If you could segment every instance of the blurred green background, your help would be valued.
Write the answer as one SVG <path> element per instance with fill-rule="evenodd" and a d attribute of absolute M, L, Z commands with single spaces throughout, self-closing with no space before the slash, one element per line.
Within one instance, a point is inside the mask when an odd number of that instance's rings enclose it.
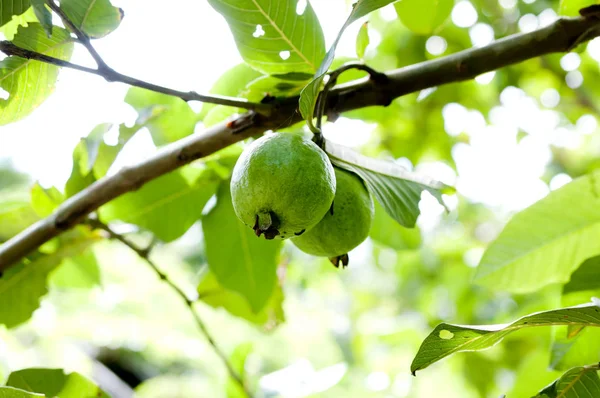
<path fill-rule="evenodd" d="M 252 389 L 267 397 L 500 397 L 529 397 L 563 373 L 550 368 L 552 337 L 559 329 L 535 328 L 514 333 L 490 350 L 454 355 L 411 377 L 410 364 L 422 341 L 437 323 L 479 324 L 506 323 L 529 313 L 587 301 L 561 296 L 561 286 L 549 286 L 528 295 L 512 295 L 477 286 L 471 280 L 485 247 L 496 237 L 510 216 L 575 178 L 598 168 L 600 145 L 597 122 L 600 93 L 600 39 L 596 39 L 568 54 L 545 56 L 478 77 L 475 81 L 452 84 L 398 98 L 388 108 L 373 107 L 348 113 L 323 129 L 328 138 L 351 146 L 370 156 L 392 160 L 457 187 L 457 194 L 444 197 L 449 213 L 426 193 L 421 202 L 422 214 L 414 231 L 398 226 L 378 205 L 370 237 L 352 253 L 348 269 L 336 269 L 326 260 L 305 255 L 287 241 L 278 259 L 278 279 L 283 292 L 282 313 L 278 297 L 263 316 L 252 316 L 242 296 L 229 297 L 227 305 L 238 317 L 220 307 L 225 302 L 213 296 L 202 230 L 199 220 L 183 236 L 169 243 L 158 242 L 151 256 L 155 263 L 193 297 L 200 282 L 201 301 L 196 307 L 212 334 L 234 363 L 243 368 Z M 13 370 L 35 366 L 58 367 L 90 376 L 115 397 L 174 397 L 227 397 L 227 372 L 195 324 L 183 302 L 135 254 L 118 242 L 100 241 L 80 255 L 67 259 L 49 276 L 49 291 L 30 321 L 12 330 L 0 328 L 0 382 Z M 33 182 L 62 189 L 71 170 L 71 153 L 78 141 L 100 121 L 131 124 L 137 115 L 122 100 L 127 86 L 92 89 L 105 83 L 95 80 L 82 96 L 87 105 L 72 121 L 59 119 L 56 112 L 88 78 L 65 73 L 57 88 L 56 99 L 47 101 L 32 118 L 3 128 L 0 143 L 0 242 L 38 217 L 27 206 Z M 363 57 L 366 63 L 381 72 L 436 58 L 519 32 L 527 32 L 551 23 L 558 17 L 559 1 L 531 0 L 458 0 L 442 26 L 415 34 L 417 20 L 400 21 L 392 5 L 368 16 L 370 42 Z M 183 56 L 181 74 L 166 59 L 151 60 L 158 53 L 143 43 L 137 48 L 147 57 L 145 61 L 133 61 L 135 36 L 158 26 L 162 33 L 142 39 L 159 47 L 173 41 L 166 32 L 195 21 L 187 6 L 203 21 L 215 20 L 216 26 L 204 26 L 195 47 L 202 50 L 212 29 L 219 32 L 223 55 L 235 51 L 231 36 L 218 15 L 204 2 L 178 0 L 171 6 L 183 20 L 166 22 L 160 12 L 163 2 L 113 1 L 127 11 L 121 27 L 97 47 L 112 63 L 134 75 L 177 86 L 187 82 L 207 91 L 224 68 L 237 64 L 236 55 L 225 55 L 203 74 L 201 56 L 220 57 L 209 50 Z M 118 157 L 115 168 L 141 159 L 166 142 L 157 128 L 138 132 Z M 313 0 L 329 44 L 349 11 L 350 1 Z M 354 24 L 346 34 L 338 62 L 356 59 L 354 44 L 360 23 Z M 142 247 L 151 241 L 150 234 L 125 223 L 114 227 Z M 199 108 L 176 110 L 170 123 L 182 123 L 183 113 L 201 113 Z M 233 164 L 225 154 L 220 165 L 226 175 Z M 203 122 L 192 121 L 188 133 L 201 130 Z M 363 76 L 358 72 L 348 72 L 341 81 Z M 209 161 L 198 161 L 197 167 L 212 167 Z M 146 71 L 140 62 L 153 63 Z"/>

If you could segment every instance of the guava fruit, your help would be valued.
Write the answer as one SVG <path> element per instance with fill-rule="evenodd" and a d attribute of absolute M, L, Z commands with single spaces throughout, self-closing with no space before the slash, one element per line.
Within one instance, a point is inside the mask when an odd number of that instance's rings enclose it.
<path fill-rule="evenodd" d="M 353 173 L 335 167 L 335 172 L 337 184 L 333 207 L 317 225 L 302 235 L 291 240 L 300 250 L 312 255 L 326 257 L 338 268 L 340 261 L 344 267 L 348 265 L 348 252 L 364 241 L 368 235 L 374 215 L 374 203 L 362 180 Z"/>
<path fill-rule="evenodd" d="M 234 210 L 238 218 L 246 225 L 254 229 L 257 236 L 263 234 L 266 239 L 285 239 L 302 234 L 317 224 L 331 207 L 335 193 L 336 181 L 333 166 L 324 151 L 311 141 L 297 134 L 287 133 L 267 134 L 248 145 L 240 156 L 233 170 L 230 186 Z"/>

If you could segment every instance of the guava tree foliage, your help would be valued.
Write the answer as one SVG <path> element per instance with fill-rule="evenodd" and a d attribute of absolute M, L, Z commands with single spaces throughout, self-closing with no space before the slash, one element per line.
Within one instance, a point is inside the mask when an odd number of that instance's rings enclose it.
<path fill-rule="evenodd" d="M 0 125 L 18 123 L 44 105 L 64 68 L 130 85 L 124 100 L 138 114 L 135 123 L 93 125 L 72 151 L 72 171 L 65 186 L 46 187 L 2 162 L 0 167 L 0 397 L 97 397 L 153 396 L 419 396 L 600 397 L 600 181 L 597 119 L 600 71 L 600 6 L 596 0 L 471 0 L 363 0 L 338 6 L 348 15 L 328 46 L 323 32 L 329 17 L 318 13 L 320 0 L 208 0 L 215 18 L 223 18 L 244 62 L 224 72 L 207 94 L 173 89 L 121 73 L 104 60 L 93 44 L 120 27 L 127 13 L 106 0 L 0 0 L 0 53 Z M 364 190 L 371 225 L 356 225 L 370 237 L 351 254 L 347 269 L 332 267 L 325 258 L 306 255 L 285 239 L 265 239 L 235 217 L 230 181 L 233 169 L 246 144 L 268 131 L 284 134 L 301 133 L 316 143 L 323 158 Z M 485 191 L 499 193 L 503 171 L 526 166 L 532 145 L 547 156 L 539 173 L 523 170 L 523 181 L 541 184 L 545 192 L 521 207 L 494 202 Z M 327 134 L 339 118 L 372 131 L 359 151 L 340 144 Z M 503 158 L 501 173 L 479 175 L 479 191 L 460 185 L 508 142 L 520 149 L 515 158 Z M 158 151 L 138 164 L 114 170 L 117 159 L 146 132 Z M 411 165 L 440 167 L 459 179 L 441 182 Z M 355 57 L 337 55 L 339 45 L 354 27 Z M 76 45 L 84 49 L 95 63 L 94 68 L 70 60 Z M 420 209 L 443 209 L 430 227 Z M 518 197 L 524 187 L 511 180 L 504 187 Z M 270 225 L 255 225 L 260 232 L 269 231 Z M 202 41 L 190 40 L 190 47 L 202 47 Z"/>

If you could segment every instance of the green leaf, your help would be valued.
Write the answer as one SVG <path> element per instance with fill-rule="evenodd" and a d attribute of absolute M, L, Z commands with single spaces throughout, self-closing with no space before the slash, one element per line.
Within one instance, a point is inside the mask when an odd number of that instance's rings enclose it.
<path fill-rule="evenodd" d="M 65 190 L 67 197 L 71 197 L 106 175 L 107 172 L 122 149 L 135 133 L 141 129 L 146 121 L 140 119 L 138 123 L 131 127 L 121 124 L 119 128 L 118 140 L 116 145 L 109 145 L 104 142 L 105 135 L 112 129 L 113 125 L 109 123 L 103 123 L 98 125 L 89 133 L 87 137 L 82 138 L 73 151 L 73 162 L 71 174 L 66 184 Z"/>
<path fill-rule="evenodd" d="M 169 173 L 149 182 L 136 191 L 128 193 L 105 205 L 100 208 L 100 215 L 103 221 L 107 222 L 118 220 L 137 225 L 154 233 L 156 237 L 166 242 L 174 240 L 184 234 L 201 216 L 204 205 L 216 191 L 219 179 L 212 170 L 195 168 L 194 166 L 189 166 L 180 170 Z"/>
<path fill-rule="evenodd" d="M 136 87 L 133 87 L 129 89 L 125 98 L 125 102 L 132 106 L 138 113 L 140 117 L 147 120 L 145 124 L 149 130 L 156 146 L 160 146 L 175 141 L 192 134 L 199 117 L 190 107 L 187 103 L 180 98 Z"/>
<path fill-rule="evenodd" d="M 599 0 L 561 0 L 559 8 L 559 14 L 566 16 L 579 16 L 579 10 L 586 7 L 597 4 L 600 4 Z"/>
<path fill-rule="evenodd" d="M 454 4 L 454 0 L 402 0 L 394 4 L 397 13 L 400 19 L 405 26 L 415 33 L 421 35 L 429 35 L 436 31 L 446 20 L 451 14 Z M 427 9 L 427 13 L 422 11 Z"/>
<path fill-rule="evenodd" d="M 531 206 L 513 216 L 499 236 L 487 249 L 478 267 L 476 275 L 477 282 L 486 286 L 517 293 L 531 292 L 551 283 L 566 283 L 574 269 L 586 259 L 600 253 L 600 176 L 600 172 L 597 172 L 577 179 L 555 191 Z"/>
<path fill-rule="evenodd" d="M 411 372 L 415 373 L 419 370 L 424 369 L 430 365 L 450 355 L 458 352 L 482 350 L 491 347 L 500 341 L 511 332 L 526 328 L 540 326 L 569 325 L 576 325 L 600 327 L 600 307 L 594 304 L 583 305 L 536 313 L 523 317 L 512 323 L 508 324 L 476 326 L 466 326 L 443 323 L 437 326 L 423 342 L 411 365 Z"/>
<path fill-rule="evenodd" d="M 7 386 L 15 387 L 27 391 L 44 394 L 49 397 L 68 398 L 88 398 L 92 397 L 105 398 L 109 398 L 109 396 L 91 381 L 80 374 L 75 372 L 67 374 L 61 369 L 30 368 L 12 372 L 7 380 Z"/>
<path fill-rule="evenodd" d="M 95 179 L 99 179 L 105 176 L 109 169 L 112 165 L 117 156 L 130 139 L 143 127 L 145 122 L 140 120 L 131 127 L 127 127 L 124 123 L 119 126 L 119 131 L 116 146 L 109 145 L 102 141 L 99 146 L 97 155 L 94 163 L 92 169 Z"/>
<path fill-rule="evenodd" d="M 238 219 L 234 212 L 228 183 L 222 183 L 217 194 L 217 204 L 204 217 L 202 223 L 209 267 L 221 285 L 242 295 L 249 302 L 253 313 L 257 313 L 264 308 L 272 294 L 276 284 L 276 271 L 278 255 L 283 243 L 281 240 L 268 240 L 257 238 L 251 229 L 242 224 Z"/>
<path fill-rule="evenodd" d="M 59 67 L 45 63 L 13 56 L 0 61 L 0 87 L 7 91 L 9 95 L 8 99 L 0 99 L 0 125 L 7 124 L 21 119 L 28 115 L 48 97 L 53 90 L 58 75 Z M 32 23 L 27 27 L 20 27 L 17 34 L 14 38 L 13 43 L 20 47 L 67 61 L 70 57 L 73 49 L 73 42 L 68 32 L 62 28 L 54 27 L 52 36 L 48 38 L 40 24 Z"/>
<path fill-rule="evenodd" d="M 231 97 L 240 97 L 245 91 L 247 84 L 263 75 L 259 72 L 245 64 L 239 64 L 226 71 L 218 78 L 209 91 L 209 93 L 219 95 Z M 227 107 L 208 103 L 204 103 L 200 112 L 199 117 L 203 120 L 205 125 L 211 125 L 223 120 L 228 116 L 230 116 L 238 112 L 238 109 L 234 107 Z M 207 124 L 205 119 L 209 113 L 216 108 L 223 108 L 229 112 L 227 116 L 220 120 Z"/>
<path fill-rule="evenodd" d="M 35 23 L 39 21 L 32 6 L 25 13 L 18 15 L 13 15 L 12 20 L 0 27 L 0 33 L 4 34 L 6 40 L 12 41 L 17 32 L 18 28 L 21 26 L 28 26 L 29 23 Z M 26 3 L 26 0 L 23 2 Z"/>
<path fill-rule="evenodd" d="M 52 21 L 52 16 L 50 10 L 47 8 L 45 0 L 31 0 L 32 7 L 34 11 L 35 15 L 37 19 L 43 27 L 48 37 L 51 37 L 53 28 Z"/>
<path fill-rule="evenodd" d="M 71 174 L 66 184 L 65 190 L 68 197 L 71 197 L 96 181 L 96 179 L 104 175 L 116 157 L 119 151 L 124 144 L 119 143 L 117 147 L 111 147 L 104 143 L 104 136 L 114 126 L 110 123 L 103 123 L 98 125 L 85 137 L 81 138 L 73 152 L 73 164 Z M 102 157 L 102 171 L 99 173 L 91 173 L 95 171 L 96 163 Z"/>
<path fill-rule="evenodd" d="M 418 205 L 423 191 L 428 191 L 443 205 L 440 189 L 449 189 L 443 184 L 426 177 L 407 171 L 398 164 L 364 156 L 350 149 L 327 140 L 325 146 L 326 151 L 334 165 L 354 173 L 363 179 L 369 190 L 392 218 L 405 227 L 413 228 L 420 213 Z"/>
<path fill-rule="evenodd" d="M 420 231 L 416 228 L 409 229 L 401 226 L 387 214 L 384 208 L 375 200 L 375 213 L 369 234 L 370 237 L 375 241 L 396 250 L 400 250 L 415 249 L 419 247 L 421 243 L 421 236 Z"/>
<path fill-rule="evenodd" d="M 119 26 L 123 17 L 123 11 L 119 8 L 112 6 L 109 0 L 61 0 L 60 7 L 69 18 L 72 23 L 82 31 L 92 38 L 100 38 L 107 35 Z"/>
<path fill-rule="evenodd" d="M 293 96 L 299 94 L 307 81 L 287 80 L 272 76 L 262 76 L 247 84 L 244 95 L 252 101 L 259 101 L 268 95 L 275 97 Z"/>
<path fill-rule="evenodd" d="M 97 240 L 97 237 L 84 235 L 65 242 L 53 253 L 45 255 L 38 255 L 31 259 L 27 259 L 8 269 L 0 278 L 0 323 L 9 328 L 16 326 L 28 320 L 32 314 L 39 306 L 39 301 L 47 292 L 47 276 L 53 270 L 66 258 L 78 254 Z"/>
<path fill-rule="evenodd" d="M 588 259 L 581 264 L 572 274 L 568 283 L 563 286 L 563 294 L 573 293 L 574 292 L 590 290 L 600 290 L 600 256 L 596 256 Z"/>
<path fill-rule="evenodd" d="M 210 4 L 225 18 L 231 30 L 242 58 L 252 67 L 266 74 L 282 74 L 290 72 L 301 72 L 314 73 L 323 57 L 325 52 L 325 45 L 323 33 L 316 15 L 309 1 L 301 16 L 296 13 L 297 0 L 209 0 Z"/>
<path fill-rule="evenodd" d="M 30 6 L 30 2 L 27 0 L 0 0 L 0 27 L 12 20 L 13 16 L 22 14 L 27 11 Z"/>
<path fill-rule="evenodd" d="M 31 190 L 31 205 L 36 213 L 42 218 L 49 216 L 64 200 L 63 194 L 54 187 L 47 189 L 40 186 L 39 183 L 35 183 Z"/>
<path fill-rule="evenodd" d="M 0 387 L 0 398 L 31 398 L 36 397 L 45 398 L 45 395 L 32 393 L 19 389 L 11 387 Z"/>
<path fill-rule="evenodd" d="M 571 369 L 553 383 L 541 391 L 535 398 L 594 398 L 600 396 L 600 379 L 598 375 L 599 365 L 578 367 Z"/>
<path fill-rule="evenodd" d="M 253 349 L 252 343 L 242 343 L 236 347 L 230 357 L 230 363 L 232 367 L 241 378 L 242 380 L 246 379 L 245 365 L 247 358 Z M 246 398 L 247 395 L 242 387 L 230 376 L 228 380 L 226 388 L 227 394 L 227 398 Z"/>
<path fill-rule="evenodd" d="M 285 320 L 282 306 L 284 297 L 281 287 L 277 285 L 266 305 L 257 313 L 253 312 L 249 301 L 242 294 L 226 288 L 220 284 L 213 272 L 208 271 L 204 275 L 197 288 L 199 299 L 214 308 L 223 308 L 233 315 L 247 320 L 250 322 L 267 327 L 273 327 Z"/>
<path fill-rule="evenodd" d="M 335 57 L 335 53 L 337 45 L 342 35 L 347 27 L 360 18 L 374 11 L 391 3 L 396 0 L 358 0 L 353 6 L 351 13 L 340 30 L 334 42 L 325 56 L 316 72 L 313 80 L 302 90 L 299 102 L 299 108 L 304 119 L 306 119 L 312 131 L 314 128 L 312 125 L 312 117 L 318 94 L 321 88 L 321 84 Z"/>
<path fill-rule="evenodd" d="M 368 33 L 368 22 L 364 22 L 358 32 L 356 39 L 356 54 L 359 59 L 363 59 L 366 49 L 370 43 L 370 39 Z"/>
<path fill-rule="evenodd" d="M 95 255 L 92 249 L 86 249 L 83 253 L 67 258 L 50 274 L 49 281 L 49 285 L 54 288 L 71 289 L 88 289 L 101 285 L 100 269 Z"/>
<path fill-rule="evenodd" d="M 0 242 L 5 241 L 16 235 L 30 225 L 39 220 L 38 215 L 32 207 L 30 203 L 28 195 L 17 192 L 0 191 Z"/>
<path fill-rule="evenodd" d="M 578 333 L 573 337 L 569 335 L 568 330 L 565 337 L 555 338 L 552 345 L 550 365 L 552 369 L 565 370 L 577 366 L 600 361 L 600 329 L 592 327 L 583 327 L 583 329 L 579 329 Z"/>

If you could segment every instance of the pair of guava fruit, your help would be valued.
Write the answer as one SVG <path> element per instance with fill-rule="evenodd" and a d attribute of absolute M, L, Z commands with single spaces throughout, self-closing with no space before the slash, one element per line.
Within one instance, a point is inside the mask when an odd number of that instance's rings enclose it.
<path fill-rule="evenodd" d="M 244 224 L 252 228 L 258 237 L 262 235 L 267 239 L 291 239 L 296 246 L 306 253 L 329 258 L 336 267 L 348 264 L 348 252 L 365 240 L 369 231 L 374 211 L 372 199 L 361 179 L 353 173 L 333 167 L 325 152 L 311 141 L 297 134 L 289 133 L 267 134 L 251 143 L 242 153 L 233 170 L 230 188 L 235 213 Z"/>

